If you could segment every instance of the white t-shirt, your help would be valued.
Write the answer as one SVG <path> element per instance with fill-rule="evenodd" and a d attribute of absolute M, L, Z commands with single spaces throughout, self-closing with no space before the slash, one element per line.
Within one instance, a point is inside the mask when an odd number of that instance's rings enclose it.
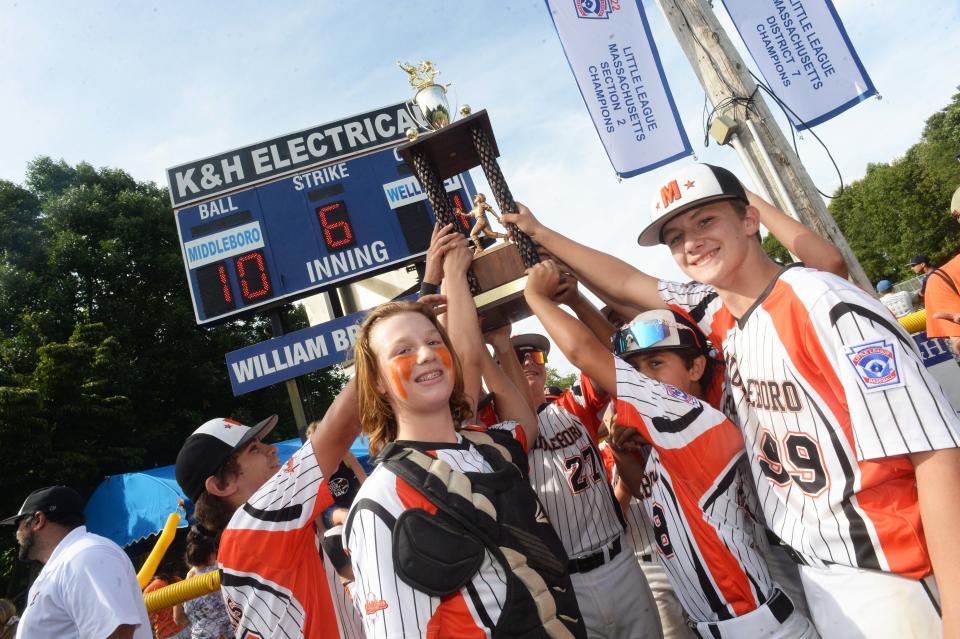
<path fill-rule="evenodd" d="M 914 312 L 910 293 L 906 291 L 900 291 L 881 296 L 880 301 L 898 318 L 899 318 Z"/>
<path fill-rule="evenodd" d="M 143 597 L 131 562 L 119 546 L 106 538 L 87 532 L 85 525 L 71 531 L 57 546 L 30 589 L 27 606 L 22 614 L 16 635 L 17 639 L 105 639 L 121 625 L 135 625 L 134 639 L 151 639 L 152 634 Z"/>

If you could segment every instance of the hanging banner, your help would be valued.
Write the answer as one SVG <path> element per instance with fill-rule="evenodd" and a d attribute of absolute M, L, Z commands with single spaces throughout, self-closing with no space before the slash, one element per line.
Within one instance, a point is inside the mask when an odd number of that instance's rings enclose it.
<path fill-rule="evenodd" d="M 582 96 L 615 171 L 621 177 L 631 177 L 692 154 L 691 146 L 680 121 L 640 0 L 546 0 L 547 7 Z"/>
<path fill-rule="evenodd" d="M 788 108 L 787 115 L 797 130 L 810 128 L 828 120 L 875 94 L 876 90 L 854 49 L 831 0 L 723 0 L 729 14 L 770 89 Z"/>

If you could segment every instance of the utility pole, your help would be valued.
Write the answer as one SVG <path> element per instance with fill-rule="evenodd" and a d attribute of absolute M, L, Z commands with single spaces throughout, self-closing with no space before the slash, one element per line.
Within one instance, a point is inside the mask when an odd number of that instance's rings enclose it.
<path fill-rule="evenodd" d="M 851 281 L 868 291 L 873 291 L 872 285 L 826 207 L 812 180 L 778 126 L 741 57 L 734 47 L 708 4 L 705 0 L 657 0 L 713 106 L 723 105 L 715 112 L 734 121 L 739 142 L 735 146 L 748 172 L 760 182 L 759 187 L 771 196 L 773 203 L 834 243 L 846 260 Z M 745 100 L 734 101 L 730 98 L 752 98 L 749 107 Z"/>

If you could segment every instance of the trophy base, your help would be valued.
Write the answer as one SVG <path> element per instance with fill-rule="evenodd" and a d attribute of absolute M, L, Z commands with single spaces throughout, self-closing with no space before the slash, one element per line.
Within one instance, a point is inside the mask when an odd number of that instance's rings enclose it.
<path fill-rule="evenodd" d="M 474 146 L 471 135 L 471 128 L 478 127 L 484 130 L 493 147 L 494 157 L 499 157 L 499 152 L 487 112 L 482 110 L 435 131 L 423 134 L 416 139 L 397 148 L 398 153 L 408 166 L 413 166 L 412 155 L 414 150 L 422 150 L 433 164 L 439 178 L 444 180 L 480 165 L 480 157 Z"/>
<path fill-rule="evenodd" d="M 486 331 L 501 327 L 528 317 L 532 314 L 527 305 L 523 295 L 526 280 L 525 269 L 518 248 L 513 243 L 501 243 L 488 248 L 474 259 L 472 267 L 482 292 L 474 297 L 481 321 L 481 329 Z"/>
<path fill-rule="evenodd" d="M 474 298 L 481 324 L 481 330 L 488 331 L 508 325 L 531 316 L 532 314 L 527 304 L 523 294 L 527 279 L 525 276 L 517 280 L 512 281 L 478 295 Z"/>

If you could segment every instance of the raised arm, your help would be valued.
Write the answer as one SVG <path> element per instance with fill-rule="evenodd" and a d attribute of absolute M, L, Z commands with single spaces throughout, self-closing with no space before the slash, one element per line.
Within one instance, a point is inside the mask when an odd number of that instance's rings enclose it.
<path fill-rule="evenodd" d="M 587 298 L 580 293 L 576 277 L 565 273 L 564 280 L 561 284 L 555 297 L 558 302 L 567 305 L 575 314 L 580 321 L 589 328 L 596 338 L 610 350 L 612 350 L 612 345 L 610 339 L 615 330 L 613 326 Z"/>
<path fill-rule="evenodd" d="M 523 387 L 518 387 L 497 364 L 485 348 L 482 363 L 482 374 L 488 390 L 494 395 L 498 418 L 504 421 L 512 420 L 517 422 L 523 427 L 526 440 L 531 446 L 538 436 L 538 421 L 537 416 L 528 399 L 527 393 L 521 392 L 521 388 L 528 388 L 524 380 Z M 515 357 L 511 358 L 516 361 Z"/>
<path fill-rule="evenodd" d="M 755 193 L 745 189 L 748 196 L 749 204 L 758 210 L 760 221 L 788 251 L 809 267 L 832 273 L 844 278 L 848 277 L 847 265 L 840 251 L 829 241 L 779 209 Z"/>
<path fill-rule="evenodd" d="M 448 224 L 442 227 L 437 222 L 432 230 L 431 240 L 426 257 L 424 275 L 422 279 L 420 296 L 438 293 L 443 276 L 443 258 L 448 251 L 456 246 L 457 238 L 460 234 L 455 231 L 453 224 Z"/>
<path fill-rule="evenodd" d="M 336 472 L 340 462 L 347 453 L 360 432 L 359 400 L 355 378 L 350 380 L 341 392 L 329 406 L 320 423 L 310 436 L 312 446 L 317 463 L 324 477 L 328 478 Z"/>
<path fill-rule="evenodd" d="M 571 267 L 586 285 L 620 304 L 648 309 L 666 307 L 658 292 L 658 280 L 615 257 L 580 244 L 541 224 L 525 205 L 517 203 L 518 214 L 502 213 L 503 222 L 515 224 L 535 241 Z"/>
<path fill-rule="evenodd" d="M 616 373 L 613 355 L 582 322 L 563 311 L 553 298 L 560 284 L 560 273 L 555 263 L 550 259 L 528 269 L 528 278 L 525 290 L 525 297 L 529 305 L 553 340 L 574 367 L 578 368 L 606 392 L 616 396 Z"/>
<path fill-rule="evenodd" d="M 467 282 L 466 275 L 472 261 L 473 254 L 467 245 L 466 239 L 461 237 L 445 256 L 443 265 L 444 277 L 444 292 L 447 298 L 447 328 L 453 347 L 460 360 L 464 378 L 464 390 L 471 403 L 471 408 L 474 413 L 480 396 L 481 380 L 481 368 L 486 350 L 482 339 L 476 307 Z"/>
<path fill-rule="evenodd" d="M 956 542 L 956 532 L 960 527 L 960 449 L 952 448 L 909 455 L 914 465 L 924 533 L 936 582 L 940 595 L 942 609 L 944 637 L 960 637 L 960 549 Z"/>

